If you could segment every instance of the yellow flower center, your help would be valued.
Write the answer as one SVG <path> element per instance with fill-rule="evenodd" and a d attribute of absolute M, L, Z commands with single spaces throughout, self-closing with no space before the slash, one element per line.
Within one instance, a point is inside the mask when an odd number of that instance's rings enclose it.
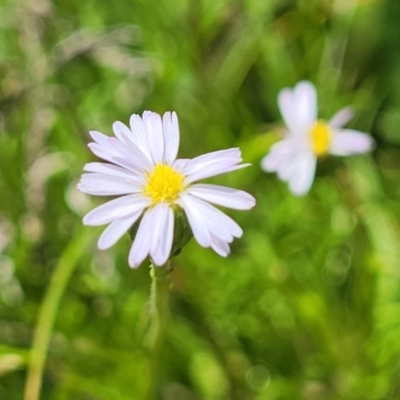
<path fill-rule="evenodd" d="M 317 156 L 321 156 L 325 155 L 328 151 L 329 146 L 331 139 L 331 132 L 329 126 L 323 121 L 317 121 L 311 129 L 310 134 L 312 143 L 312 147 L 314 152 Z"/>
<path fill-rule="evenodd" d="M 143 194 L 151 198 L 154 204 L 161 202 L 166 202 L 170 203 L 177 199 L 183 188 L 183 183 L 184 177 L 168 165 L 157 164 L 153 171 L 147 175 L 147 182 L 143 190 Z"/>

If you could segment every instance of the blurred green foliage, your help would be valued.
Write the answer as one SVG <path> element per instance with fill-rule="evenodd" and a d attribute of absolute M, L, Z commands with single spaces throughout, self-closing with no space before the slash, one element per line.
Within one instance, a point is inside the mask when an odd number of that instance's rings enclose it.
<path fill-rule="evenodd" d="M 95 159 L 87 148 L 89 128 L 110 134 L 114 120 L 128 121 L 131 112 L 176 110 L 181 126 L 181 157 L 193 157 L 202 153 L 234 146 L 242 147 L 244 160 L 254 166 L 214 181 L 246 190 L 257 197 L 257 207 L 249 212 L 228 212 L 244 227 L 244 236 L 233 244 L 231 255 L 225 260 L 192 240 L 173 262 L 170 313 L 165 344 L 159 361 L 162 374 L 156 393 L 159 400 L 318 400 L 353 400 L 396 399 L 400 397 L 400 253 L 399 246 L 400 182 L 400 3 L 396 0 L 140 0 L 111 2 L 43 0 L 0 0 L 0 400 L 21 400 L 30 350 L 40 308 L 61 257 L 68 264 L 70 244 L 80 242 L 82 215 L 101 201 L 81 195 L 75 187 L 85 163 Z M 142 345 L 150 283 L 147 265 L 131 271 L 126 262 L 131 240 L 127 236 L 110 250 L 100 253 L 94 245 L 100 229 L 84 228 L 86 237 L 70 266 L 73 271 L 56 313 L 43 382 L 42 400 L 143 400 L 150 364 Z M 301 79 L 310 79 L 318 87 L 320 116 L 327 118 L 347 103 L 355 106 L 356 117 L 349 126 L 372 134 L 378 144 L 372 155 L 322 159 L 312 191 L 305 198 L 294 198 L 282 182 L 260 170 L 259 161 L 280 134 L 280 117 L 275 98 L 282 87 L 291 86 Z"/>

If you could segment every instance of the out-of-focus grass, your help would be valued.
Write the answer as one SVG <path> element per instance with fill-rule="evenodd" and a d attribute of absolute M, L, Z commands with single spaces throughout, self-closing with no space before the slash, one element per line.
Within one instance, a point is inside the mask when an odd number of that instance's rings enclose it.
<path fill-rule="evenodd" d="M 111 123 L 118 119 L 126 122 L 132 112 L 177 110 L 181 128 L 181 157 L 239 145 L 251 167 L 214 181 L 248 190 L 257 197 L 257 207 L 248 213 L 229 211 L 244 229 L 244 237 L 233 244 L 231 257 L 223 259 L 192 241 L 173 262 L 170 318 L 165 346 L 160 362 L 163 373 L 158 390 L 160 399 L 354 400 L 399 398 L 400 309 L 399 296 L 400 133 L 399 8 L 397 0 L 341 1 L 177 0 L 103 2 L 4 0 L 0 3 L 0 290 L 0 399 L 20 400 L 26 376 L 26 365 L 40 306 L 59 258 L 80 228 L 82 215 L 99 201 L 79 194 L 75 187 L 84 164 L 94 158 L 86 148 L 89 128 L 111 133 Z M 42 399 L 142 399 L 148 376 L 148 361 L 142 345 L 150 280 L 146 264 L 134 272 L 126 265 L 130 239 L 126 237 L 108 251 L 100 252 L 91 245 L 78 263 L 58 310 L 44 377 Z M 350 127 L 372 133 L 378 144 L 372 155 L 321 160 L 312 191 L 305 198 L 294 198 L 275 176 L 262 173 L 257 164 L 280 133 L 280 118 L 275 98 L 280 89 L 308 78 L 317 84 L 321 117 L 328 118 L 341 107 L 353 103 L 357 114 Z M 95 239 L 100 230 L 88 228 Z"/>

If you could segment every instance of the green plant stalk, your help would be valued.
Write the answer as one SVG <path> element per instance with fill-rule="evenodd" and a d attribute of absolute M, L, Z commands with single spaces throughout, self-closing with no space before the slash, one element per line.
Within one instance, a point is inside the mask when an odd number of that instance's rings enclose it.
<path fill-rule="evenodd" d="M 41 391 L 43 373 L 54 323 L 61 300 L 68 282 L 78 261 L 94 236 L 84 229 L 73 238 L 62 254 L 52 276 L 49 286 L 40 307 L 31 350 L 24 393 L 24 400 L 39 400 Z"/>
<path fill-rule="evenodd" d="M 148 332 L 145 338 L 145 345 L 150 354 L 150 365 L 149 378 L 146 399 L 151 400 L 155 398 L 159 380 L 159 370 L 161 350 L 164 342 L 165 334 L 169 312 L 169 308 L 168 304 L 170 280 L 169 281 L 170 265 L 170 260 L 164 266 L 160 267 L 151 265 L 150 273 L 152 280 L 150 298 L 150 324 Z"/>

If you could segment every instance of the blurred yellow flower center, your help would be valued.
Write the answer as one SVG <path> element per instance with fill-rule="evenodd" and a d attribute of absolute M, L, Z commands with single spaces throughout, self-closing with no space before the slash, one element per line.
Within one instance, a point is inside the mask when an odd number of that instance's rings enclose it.
<path fill-rule="evenodd" d="M 150 197 L 155 204 L 161 202 L 166 202 L 170 203 L 177 199 L 183 188 L 183 183 L 184 177 L 168 165 L 157 164 L 153 171 L 147 175 L 147 182 L 142 193 L 146 196 Z"/>
<path fill-rule="evenodd" d="M 325 155 L 328 151 L 329 146 L 331 139 L 331 132 L 329 126 L 323 121 L 317 121 L 311 129 L 310 134 L 312 143 L 312 147 L 314 152 L 317 156 L 321 156 Z"/>

